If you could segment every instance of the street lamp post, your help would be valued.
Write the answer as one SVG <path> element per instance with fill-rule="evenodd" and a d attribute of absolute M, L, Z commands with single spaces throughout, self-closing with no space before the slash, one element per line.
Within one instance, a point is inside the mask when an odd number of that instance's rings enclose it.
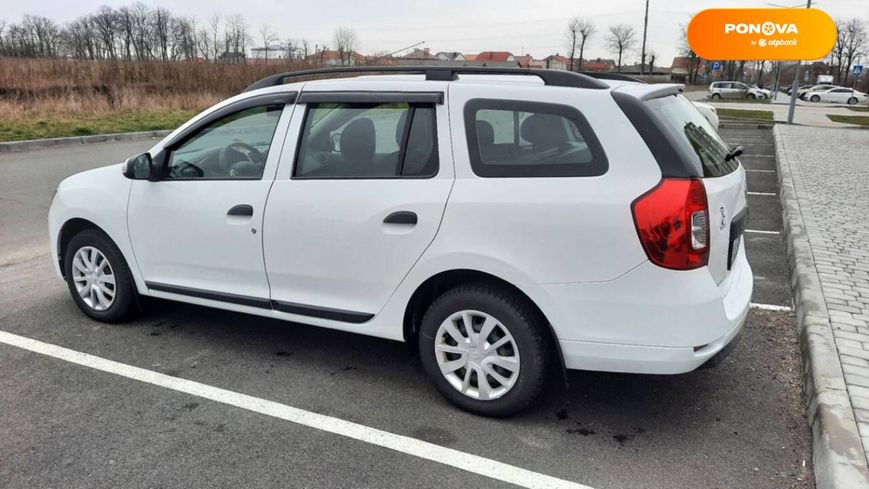
<path fill-rule="evenodd" d="M 795 70 L 794 79 L 792 85 L 791 97 L 789 107 L 787 122 L 789 124 L 793 124 L 794 113 L 795 111 L 796 101 L 799 85 L 799 80 L 801 69 L 801 61 L 798 61 Z M 812 0 L 807 0 L 806 8 L 811 8 Z"/>

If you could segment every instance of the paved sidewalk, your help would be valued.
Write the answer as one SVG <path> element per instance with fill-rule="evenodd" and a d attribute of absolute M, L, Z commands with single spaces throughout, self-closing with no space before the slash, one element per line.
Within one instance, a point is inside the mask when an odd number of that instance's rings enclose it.
<path fill-rule="evenodd" d="M 814 440 L 814 456 L 818 488 L 869 488 L 866 454 L 869 449 L 869 218 L 869 131 L 816 128 L 777 125 L 775 129 L 783 208 L 796 310 L 801 329 L 801 347 L 806 373 L 806 388 Z"/>

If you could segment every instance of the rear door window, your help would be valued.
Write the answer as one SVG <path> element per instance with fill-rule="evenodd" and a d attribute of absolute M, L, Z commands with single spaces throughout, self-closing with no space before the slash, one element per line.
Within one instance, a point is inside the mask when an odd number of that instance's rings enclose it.
<path fill-rule="evenodd" d="M 293 178 L 325 179 L 334 178 L 421 178 L 434 176 L 438 170 L 437 138 L 434 106 L 430 104 L 384 103 L 314 103 L 308 105 Z"/>
<path fill-rule="evenodd" d="M 669 130 L 693 152 L 700 161 L 705 177 L 717 177 L 731 173 L 740 165 L 735 158 L 725 162 L 729 147 L 720 136 L 717 131 L 692 103 L 682 95 L 676 95 L 652 99 L 647 102 Z"/>

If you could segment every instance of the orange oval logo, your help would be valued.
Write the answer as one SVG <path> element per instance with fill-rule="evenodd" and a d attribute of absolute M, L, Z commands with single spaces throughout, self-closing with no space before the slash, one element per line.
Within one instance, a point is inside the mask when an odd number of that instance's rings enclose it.
<path fill-rule="evenodd" d="M 692 18 L 687 30 L 687 39 L 693 51 L 702 58 L 714 60 L 816 60 L 824 57 L 832 50 L 837 34 L 835 24 L 828 14 L 818 9 L 708 9 L 700 12 Z"/>

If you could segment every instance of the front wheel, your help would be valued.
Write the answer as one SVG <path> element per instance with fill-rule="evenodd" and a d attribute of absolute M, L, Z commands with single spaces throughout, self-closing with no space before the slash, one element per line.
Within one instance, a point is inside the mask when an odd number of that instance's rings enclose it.
<path fill-rule="evenodd" d="M 464 410 L 487 416 L 507 416 L 528 408 L 543 390 L 551 358 L 545 320 L 519 293 L 495 284 L 478 283 L 459 286 L 446 292 L 435 300 L 423 317 L 419 337 L 419 349 L 423 367 L 439 392 L 451 402 Z"/>
<path fill-rule="evenodd" d="M 97 230 L 89 229 L 76 234 L 70 241 L 66 249 L 64 260 L 64 271 L 69 290 L 78 307 L 86 314 L 96 320 L 113 323 L 127 318 L 134 311 L 136 290 L 131 273 L 121 252 L 108 236 Z"/>
<path fill-rule="evenodd" d="M 752 99 L 756 99 L 758 97 L 754 94 L 748 94 L 748 98 L 754 100 Z"/>
<path fill-rule="evenodd" d="M 712 99 L 720 99 L 721 97 L 722 96 L 718 93 L 713 93 L 711 96 Z"/>
<path fill-rule="evenodd" d="M 810 98 L 810 101 L 816 103 L 820 101 L 820 97 L 816 95 L 815 95 Z"/>
<path fill-rule="evenodd" d="M 856 105 L 858 101 L 857 98 L 853 97 L 852 97 L 847 100 L 847 104 L 850 105 Z"/>

